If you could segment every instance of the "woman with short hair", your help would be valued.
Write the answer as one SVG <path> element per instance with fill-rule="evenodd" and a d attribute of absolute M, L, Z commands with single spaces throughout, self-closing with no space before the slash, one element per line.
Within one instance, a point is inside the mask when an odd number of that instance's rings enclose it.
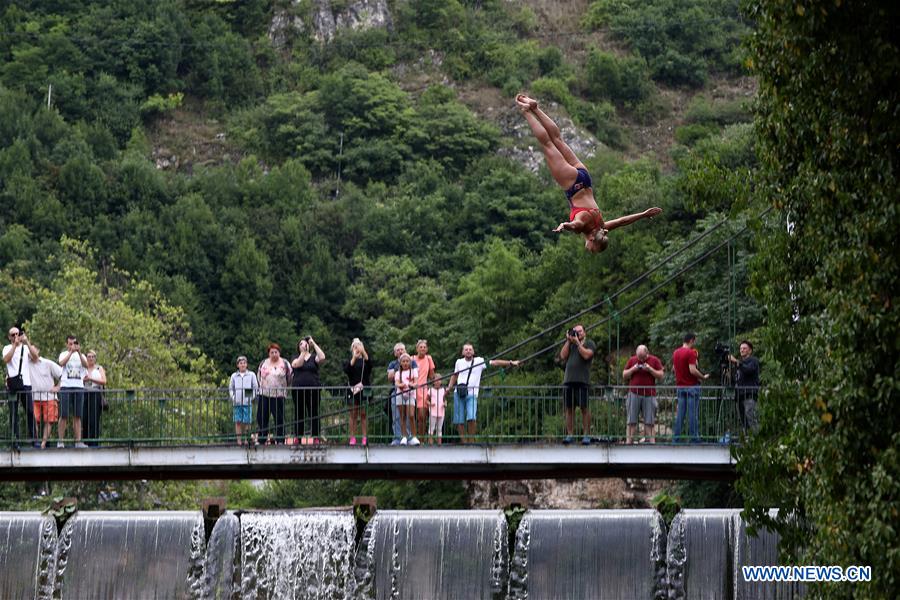
<path fill-rule="evenodd" d="M 263 360 L 258 366 L 259 400 L 257 407 L 257 419 L 259 434 L 265 441 L 266 445 L 284 443 L 284 408 L 286 392 L 291 380 L 292 370 L 290 363 L 281 357 L 279 344 L 271 343 L 268 347 L 268 358 Z M 274 430 L 274 439 L 269 426 L 269 416 L 274 416 L 275 423 Z"/>

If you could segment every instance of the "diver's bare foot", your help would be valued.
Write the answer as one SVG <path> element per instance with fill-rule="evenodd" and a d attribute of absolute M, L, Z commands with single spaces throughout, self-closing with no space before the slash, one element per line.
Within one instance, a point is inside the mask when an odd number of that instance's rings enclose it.
<path fill-rule="evenodd" d="M 662 209 L 657 207 L 653 207 L 646 210 L 645 209 L 645 214 L 646 216 L 651 218 L 663 212 Z"/>
<path fill-rule="evenodd" d="M 518 94 L 516 97 L 516 101 L 518 105 L 526 110 L 533 110 L 537 109 L 538 105 L 537 101 L 532 99 L 524 94 Z"/>

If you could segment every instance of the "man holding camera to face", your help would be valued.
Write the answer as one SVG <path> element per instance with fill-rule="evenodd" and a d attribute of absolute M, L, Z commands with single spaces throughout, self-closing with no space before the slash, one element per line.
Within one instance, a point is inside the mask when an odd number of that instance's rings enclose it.
<path fill-rule="evenodd" d="M 631 382 L 627 398 L 627 423 L 626 444 L 631 444 L 638 425 L 638 414 L 643 413 L 645 439 L 651 443 L 655 443 L 654 429 L 657 404 L 656 391 L 656 383 L 664 377 L 664 368 L 658 357 L 650 354 L 646 345 L 639 345 L 634 356 L 629 359 L 623 372 L 623 379 Z"/>
<path fill-rule="evenodd" d="M 38 353 L 36 348 L 32 345 L 23 331 L 16 327 L 12 327 L 8 333 L 9 344 L 5 345 L 2 352 L 7 371 L 6 388 L 9 393 L 10 431 L 14 440 L 14 447 L 18 446 L 19 433 L 18 408 L 20 404 L 25 412 L 28 437 L 34 442 L 35 438 L 35 425 L 32 407 L 30 365 L 38 360 Z"/>
<path fill-rule="evenodd" d="M 75 448 L 88 448 L 82 441 L 82 425 L 84 394 L 84 377 L 86 373 L 87 359 L 81 351 L 79 340 L 73 335 L 68 335 L 66 342 L 66 349 L 61 352 L 58 363 L 63 369 L 59 393 L 59 403 L 60 415 L 58 427 L 59 442 L 57 444 L 58 449 L 64 447 L 64 442 L 68 419 L 72 418 L 75 443 Z"/>
<path fill-rule="evenodd" d="M 565 341 L 559 353 L 557 361 L 565 369 L 564 382 L 564 404 L 566 424 L 566 436 L 563 441 L 565 445 L 573 442 L 574 428 L 574 411 L 576 403 L 580 408 L 582 417 L 583 433 L 582 444 L 587 445 L 591 444 L 590 431 L 589 390 L 590 380 L 590 370 L 597 346 L 593 341 L 585 339 L 586 333 L 583 325 L 578 324 L 567 332 Z"/>

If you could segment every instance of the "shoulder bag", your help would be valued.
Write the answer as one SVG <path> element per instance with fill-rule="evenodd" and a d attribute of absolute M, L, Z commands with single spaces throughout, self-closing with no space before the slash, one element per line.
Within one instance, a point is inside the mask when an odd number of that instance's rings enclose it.
<path fill-rule="evenodd" d="M 23 343 L 20 353 L 20 362 L 18 372 L 18 374 L 14 376 L 8 376 L 6 379 L 6 387 L 9 392 L 14 393 L 24 391 L 25 386 L 22 374 L 22 367 L 24 360 L 24 345 Z"/>

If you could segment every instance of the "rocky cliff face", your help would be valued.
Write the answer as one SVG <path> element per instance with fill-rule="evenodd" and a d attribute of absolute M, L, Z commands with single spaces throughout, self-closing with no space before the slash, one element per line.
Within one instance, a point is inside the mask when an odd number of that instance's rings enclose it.
<path fill-rule="evenodd" d="M 499 153 L 523 165 L 531 171 L 536 173 L 545 162 L 542 151 L 529 126 L 515 108 L 512 107 L 502 113 L 498 122 L 502 133 L 513 140 L 513 145 L 500 149 Z M 589 133 L 575 125 L 574 123 L 555 102 L 549 102 L 544 109 L 554 120 L 560 128 L 562 138 L 582 161 L 594 156 L 596 150 L 606 147 Z"/>
<path fill-rule="evenodd" d="M 361 30 L 376 28 L 390 29 L 393 25 L 392 17 L 386 0 L 351 0 L 347 1 L 319 0 L 312 0 L 308 4 L 308 14 L 302 14 L 307 4 L 299 0 L 293 0 L 291 7 L 276 11 L 269 28 L 268 35 L 276 47 L 282 47 L 294 36 L 308 31 L 315 40 L 322 42 L 327 42 L 334 38 L 337 31 L 342 29 Z"/>
<path fill-rule="evenodd" d="M 513 504 L 535 509 L 651 508 L 651 499 L 669 482 L 653 480 L 623 479 L 577 479 L 567 480 L 470 481 L 467 486 L 470 509 L 504 509 Z"/>

